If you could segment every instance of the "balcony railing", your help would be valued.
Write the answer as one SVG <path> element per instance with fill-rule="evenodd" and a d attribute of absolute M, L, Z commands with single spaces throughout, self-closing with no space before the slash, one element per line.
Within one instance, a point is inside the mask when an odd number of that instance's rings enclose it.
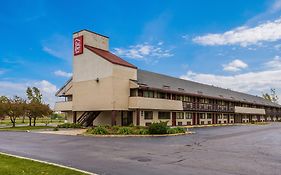
<path fill-rule="evenodd" d="M 71 111 L 72 109 L 72 101 L 63 101 L 59 102 L 56 102 L 55 105 L 54 110 L 57 111 Z"/>
<path fill-rule="evenodd" d="M 265 111 L 266 115 L 275 116 L 281 116 L 281 111 L 274 110 L 266 109 Z"/>
<path fill-rule="evenodd" d="M 224 112 L 234 112 L 234 106 L 230 106 L 215 104 L 200 103 L 196 102 L 184 102 L 183 100 L 183 109 L 185 110 L 189 110 L 204 111 L 217 112 L 215 111 Z"/>

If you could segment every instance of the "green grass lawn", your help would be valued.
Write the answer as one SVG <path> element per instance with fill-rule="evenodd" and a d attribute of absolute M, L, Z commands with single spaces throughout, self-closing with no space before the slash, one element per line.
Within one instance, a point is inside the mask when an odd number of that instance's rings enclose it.
<path fill-rule="evenodd" d="M 37 162 L 29 160 L 18 158 L 12 157 L 10 156 L 4 155 L 0 153 L 0 174 L 3 175 L 86 175 L 83 173 L 72 170 L 64 168 Z"/>
<path fill-rule="evenodd" d="M 47 126 L 16 126 L 16 127 L 0 128 L 0 131 L 24 131 L 31 130 L 44 129 L 48 129 L 53 128 L 55 127 Z"/>

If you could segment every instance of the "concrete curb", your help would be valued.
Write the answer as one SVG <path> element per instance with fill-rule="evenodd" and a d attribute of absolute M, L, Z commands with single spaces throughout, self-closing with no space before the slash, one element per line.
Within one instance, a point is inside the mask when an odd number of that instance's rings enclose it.
<path fill-rule="evenodd" d="M 196 133 L 194 132 L 189 131 L 185 133 L 171 134 L 155 135 L 102 135 L 86 134 L 81 134 L 81 136 L 97 137 L 160 137 L 175 136 L 186 135 Z"/>
<path fill-rule="evenodd" d="M 227 124 L 218 124 L 202 125 L 198 125 L 188 126 L 184 126 L 182 127 L 189 128 L 201 128 L 210 127 L 214 127 L 229 126 L 242 126 L 257 125 L 265 125 L 269 124 L 264 122 L 263 124 L 255 123 L 251 124 L 253 123 L 243 123 Z"/>
<path fill-rule="evenodd" d="M 26 157 L 24 157 L 20 156 L 7 153 L 1 152 L 0 153 L 0 154 L 8 156 L 17 158 L 22 159 L 29 160 L 37 162 L 42 163 L 49 165 L 51 165 L 63 168 L 68 169 L 79 172 L 91 175 L 99 175 L 97 174 L 86 171 L 71 167 L 63 165 L 58 164 L 45 161 L 34 159 Z"/>

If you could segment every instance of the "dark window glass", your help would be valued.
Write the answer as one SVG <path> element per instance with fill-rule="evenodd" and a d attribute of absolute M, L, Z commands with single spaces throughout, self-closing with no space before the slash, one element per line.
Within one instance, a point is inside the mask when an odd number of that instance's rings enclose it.
<path fill-rule="evenodd" d="M 151 111 L 145 111 L 144 114 L 144 119 L 147 120 L 152 120 L 153 118 L 153 112 Z"/>
<path fill-rule="evenodd" d="M 184 119 L 184 113 L 182 112 L 177 112 L 176 114 L 176 118 L 179 119 Z"/>
<path fill-rule="evenodd" d="M 137 96 L 137 90 L 135 89 L 130 89 L 130 96 L 134 97 Z"/>
<path fill-rule="evenodd" d="M 151 122 L 147 122 L 146 124 L 145 122 L 145 126 L 147 126 L 151 125 Z"/>
<path fill-rule="evenodd" d="M 158 112 L 158 119 L 170 119 L 170 112 Z"/>

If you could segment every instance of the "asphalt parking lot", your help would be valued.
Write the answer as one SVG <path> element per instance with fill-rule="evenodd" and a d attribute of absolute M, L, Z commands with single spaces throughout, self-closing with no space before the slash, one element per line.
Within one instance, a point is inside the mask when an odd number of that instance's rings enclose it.
<path fill-rule="evenodd" d="M 271 123 L 273 124 L 262 126 L 235 126 L 202 128 L 194 129 L 195 134 L 182 136 L 168 137 L 139 137 L 135 138 L 131 137 L 121 138 L 101 138 L 78 136 L 67 136 L 35 133 L 15 132 L 0 132 L 0 152 L 5 152 L 66 165 L 100 174 L 112 174 L 125 175 L 130 174 L 139 175 L 148 174 L 152 175 L 165 174 L 201 174 L 216 175 L 227 174 L 252 175 L 250 174 L 281 175 L 281 123 Z"/>

